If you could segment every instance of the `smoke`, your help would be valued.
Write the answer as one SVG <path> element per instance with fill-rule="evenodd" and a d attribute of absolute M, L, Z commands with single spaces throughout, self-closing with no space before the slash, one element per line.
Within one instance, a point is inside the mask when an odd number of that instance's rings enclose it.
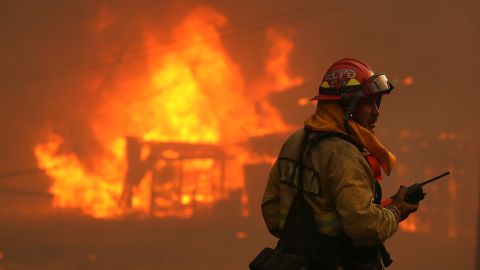
<path fill-rule="evenodd" d="M 304 78 L 305 82 L 287 91 L 276 93 L 263 98 L 271 99 L 289 124 L 300 124 L 315 108 L 309 104 L 298 108 L 298 99 L 315 95 L 318 84 L 328 66 L 341 57 L 355 57 L 365 61 L 377 72 L 386 72 L 396 87 L 392 94 L 383 100 L 379 122 L 380 128 L 378 133 L 381 139 L 404 159 L 416 158 L 404 151 L 397 135 L 406 130 L 419 130 L 425 135 L 421 139 L 439 141 L 437 135 L 441 132 L 458 134 L 466 145 L 478 145 L 475 138 L 479 131 L 480 106 L 476 105 L 480 97 L 477 84 L 480 40 L 479 2 L 474 0 L 452 1 L 383 1 L 262 1 L 258 3 L 239 1 L 113 1 L 3 1 L 0 5 L 0 121 L 2 128 L 0 135 L 0 171 L 7 172 L 36 168 L 33 147 L 44 137 L 44 131 L 50 129 L 68 139 L 67 150 L 74 152 L 87 164 L 89 155 L 102 151 L 87 123 L 95 116 L 94 108 L 106 98 L 125 70 L 136 70 L 140 74 L 146 65 L 146 55 L 156 52 L 146 51 L 143 45 L 144 31 L 154 32 L 166 42 L 170 41 L 168 31 L 188 12 L 200 4 L 216 9 L 228 19 L 222 38 L 226 49 L 240 68 L 247 84 L 253 82 L 263 70 L 269 46 L 264 34 L 269 25 L 291 29 L 294 46 L 291 56 L 293 73 Z M 13 216 L 22 213 L 31 215 L 49 207 L 50 199 L 1 193 L 0 201 L 4 206 L 0 212 L 4 216 Z M 51 180 L 43 173 L 0 178 L 0 189 L 47 192 Z M 462 217 L 457 225 L 469 226 L 465 218 L 472 215 L 476 206 L 466 206 L 469 212 L 454 214 Z M 474 172 L 478 172 L 478 163 L 472 162 L 467 169 L 468 178 L 476 181 Z M 393 246 L 401 261 L 407 244 Z M 9 228 L 1 236 L 0 240 L 8 240 L 13 230 Z M 385 185 L 387 192 L 394 192 L 398 183 Z M 437 156 L 447 156 L 439 150 L 430 149 Z M 405 179 L 411 175 L 398 175 L 397 179 Z M 456 243 L 461 251 L 466 245 Z M 474 159 L 478 151 L 468 155 Z M 411 78 L 411 83 L 404 83 L 406 78 Z M 467 185 L 458 184 L 458 190 Z M 412 242 L 415 237 L 406 235 Z M 255 231 L 265 235 L 267 231 Z M 425 154 L 424 159 L 434 156 Z"/>

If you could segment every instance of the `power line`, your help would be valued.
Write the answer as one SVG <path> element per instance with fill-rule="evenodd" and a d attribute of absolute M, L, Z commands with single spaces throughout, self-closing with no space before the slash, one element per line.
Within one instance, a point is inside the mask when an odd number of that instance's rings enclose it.
<path fill-rule="evenodd" d="M 22 176 L 38 174 L 48 172 L 46 171 L 57 169 L 61 167 L 60 165 L 56 165 L 58 166 L 53 166 L 45 169 L 35 168 L 24 169 L 8 171 L 0 173 L 0 180 L 6 178 L 18 177 Z"/>
<path fill-rule="evenodd" d="M 175 42 L 160 49 L 148 51 L 144 49 L 132 50 L 128 53 L 126 51 L 122 52 L 122 56 L 119 60 L 118 55 L 107 58 L 97 58 L 90 61 L 81 61 L 61 66 L 45 71 L 39 71 L 26 73 L 17 78 L 0 80 L 0 88 L 31 82 L 62 76 L 83 71 L 100 68 L 112 65 L 114 63 L 121 63 L 127 60 L 132 60 L 145 57 L 152 54 L 159 53 L 166 49 L 181 45 L 181 42 Z M 259 30 L 267 26 L 277 23 L 282 23 L 306 19 L 315 14 L 319 15 L 329 11 L 336 10 L 359 0 L 347 0 L 343 1 L 337 0 L 333 0 L 326 3 L 318 3 L 307 5 L 291 10 L 272 14 L 268 16 L 246 21 L 224 30 L 220 30 L 220 36 L 223 38 L 229 38 Z"/>
<path fill-rule="evenodd" d="M 17 190 L 15 190 L 17 189 L 0 189 L 0 194 L 10 195 L 19 196 L 25 196 L 42 197 L 51 198 L 54 196 L 50 193 L 49 193 L 38 191 Z"/>
<path fill-rule="evenodd" d="M 30 168 L 32 169 L 27 169 L 11 171 L 7 172 L 0 173 L 0 179 L 6 178 L 17 177 L 21 176 L 37 174 L 46 172 L 44 171 L 46 170 L 35 168 Z"/>

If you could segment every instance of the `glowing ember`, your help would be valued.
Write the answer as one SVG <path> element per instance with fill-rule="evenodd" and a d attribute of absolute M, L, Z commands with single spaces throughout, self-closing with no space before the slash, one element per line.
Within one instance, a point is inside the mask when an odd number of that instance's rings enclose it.
<path fill-rule="evenodd" d="M 162 51 L 157 54 L 151 54 L 146 62 L 146 68 L 141 73 L 129 67 L 123 67 L 113 88 L 105 93 L 103 102 L 95 109 L 95 115 L 89 123 L 94 139 L 103 147 L 103 151 L 90 157 L 94 168 L 85 167 L 75 153 L 62 150 L 63 138 L 51 132 L 44 143 L 37 145 L 34 150 L 39 165 L 54 180 L 50 190 L 54 197 L 53 206 L 64 208 L 79 208 L 86 214 L 101 218 L 119 217 L 127 212 L 150 213 L 158 217 L 172 216 L 189 217 L 199 208 L 212 206 L 216 201 L 226 198 L 231 190 L 243 189 L 243 165 L 250 159 L 251 153 L 236 146 L 251 137 L 290 130 L 274 107 L 269 104 L 267 97 L 271 92 L 284 90 L 301 83 L 303 79 L 290 76 L 288 72 L 288 56 L 293 48 L 293 43 L 274 28 L 267 30 L 267 38 L 273 45 L 265 64 L 266 74 L 252 85 L 246 86 L 239 67 L 223 47 L 219 29 L 225 25 L 226 18 L 212 9 L 202 7 L 192 10 L 171 32 L 172 45 L 158 42 L 154 33 L 145 33 L 145 48 L 149 51 Z M 110 27 L 115 21 L 114 16 L 105 10 L 101 12 L 102 23 L 98 22 L 98 28 Z M 240 199 L 245 206 L 247 199 L 244 191 Z"/>
<path fill-rule="evenodd" d="M 456 133 L 452 132 L 440 132 L 438 135 L 438 139 L 439 141 L 456 140 L 458 137 Z"/>
<path fill-rule="evenodd" d="M 403 84 L 406 86 L 411 86 L 413 83 L 414 82 L 413 77 L 409 76 L 407 78 L 406 76 L 403 80 Z"/>
<path fill-rule="evenodd" d="M 235 233 L 235 237 L 240 240 L 246 239 L 248 235 L 247 233 L 242 231 L 239 231 Z"/>
<path fill-rule="evenodd" d="M 305 106 L 309 104 L 313 104 L 312 101 L 311 102 L 309 98 L 302 98 L 298 100 L 297 103 L 300 106 Z"/>

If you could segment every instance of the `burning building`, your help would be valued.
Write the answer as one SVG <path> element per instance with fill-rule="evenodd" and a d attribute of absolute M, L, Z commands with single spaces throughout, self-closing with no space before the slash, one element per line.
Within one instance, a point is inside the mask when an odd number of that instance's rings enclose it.
<path fill-rule="evenodd" d="M 144 45 L 147 51 L 155 51 L 147 58 L 148 74 L 136 74 L 131 70 L 125 70 L 127 76 L 102 95 L 102 101 L 93 109 L 95 113 L 87 125 L 94 139 L 100 146 L 95 153 L 81 160 L 75 152 L 70 152 L 65 148 L 66 138 L 49 131 L 45 141 L 34 148 L 38 164 L 54 180 L 50 191 L 54 196 L 54 206 L 80 208 L 86 214 L 101 218 L 117 217 L 136 211 L 159 216 L 191 216 L 194 208 L 211 204 L 228 196 L 229 192 L 244 188 L 243 165 L 272 159 L 272 156 L 261 156 L 241 146 L 252 137 L 273 133 L 287 132 L 293 128 L 284 122 L 278 112 L 266 98 L 270 93 L 283 91 L 302 83 L 302 79 L 289 75 L 288 56 L 294 45 L 279 29 L 269 28 L 266 36 L 271 45 L 263 74 L 249 86 L 244 82 L 240 68 L 223 48 L 219 30 L 226 22 L 226 18 L 212 9 L 202 7 L 192 10 L 171 33 L 172 42 L 166 45 L 157 41 L 154 34 L 146 32 Z M 248 197 L 243 190 L 242 201 L 245 206 Z M 242 215 L 247 215 L 248 211 L 245 207 Z"/>

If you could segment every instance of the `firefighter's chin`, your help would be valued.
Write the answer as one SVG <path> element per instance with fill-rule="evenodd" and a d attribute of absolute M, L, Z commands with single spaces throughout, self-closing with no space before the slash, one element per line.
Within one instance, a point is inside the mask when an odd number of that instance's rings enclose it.
<path fill-rule="evenodd" d="M 377 125 L 377 122 L 376 121 L 372 123 L 367 123 L 367 127 L 373 134 L 374 132 L 374 130 Z"/>

